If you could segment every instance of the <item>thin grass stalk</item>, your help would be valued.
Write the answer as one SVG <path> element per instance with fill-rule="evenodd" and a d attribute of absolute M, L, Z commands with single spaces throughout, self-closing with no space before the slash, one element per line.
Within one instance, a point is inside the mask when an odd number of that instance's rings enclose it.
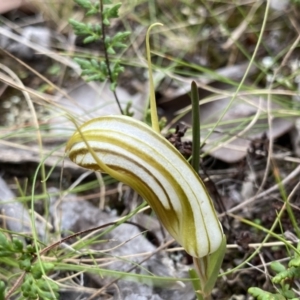
<path fill-rule="evenodd" d="M 151 115 L 152 129 L 159 133 L 160 131 L 158 119 L 156 104 L 155 95 L 155 90 L 153 78 L 152 69 L 151 59 L 150 40 L 149 36 L 150 34 L 151 29 L 155 26 L 163 26 L 163 24 L 159 23 L 154 23 L 148 28 L 146 36 L 146 46 L 147 60 L 149 76 L 150 94 L 150 99 Z"/>
<path fill-rule="evenodd" d="M 192 142 L 193 140 L 192 149 L 192 161 L 191 163 L 194 169 L 198 174 L 199 172 L 200 156 L 200 121 L 199 104 L 199 100 L 198 89 L 196 83 L 193 81 L 191 85 L 191 91 L 192 113 Z"/>

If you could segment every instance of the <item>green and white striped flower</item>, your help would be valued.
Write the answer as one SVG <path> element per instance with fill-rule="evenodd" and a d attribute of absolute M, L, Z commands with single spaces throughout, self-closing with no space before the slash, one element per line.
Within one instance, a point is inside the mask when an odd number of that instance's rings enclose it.
<path fill-rule="evenodd" d="M 68 142 L 66 149 L 72 161 L 85 168 L 107 173 L 118 180 L 128 185 L 140 194 L 148 203 L 155 212 L 162 223 L 179 244 L 193 257 L 203 257 L 219 249 L 223 238 L 223 232 L 211 200 L 202 181 L 190 165 L 174 146 L 168 142 L 165 138 L 145 124 L 130 117 L 113 115 L 93 119 L 80 126 Z"/>

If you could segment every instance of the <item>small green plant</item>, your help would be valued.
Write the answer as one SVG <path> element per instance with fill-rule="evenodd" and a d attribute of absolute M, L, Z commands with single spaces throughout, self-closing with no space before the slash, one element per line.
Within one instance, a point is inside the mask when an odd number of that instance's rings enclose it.
<path fill-rule="evenodd" d="M 58 299 L 58 285 L 53 281 L 45 279 L 43 275 L 55 268 L 53 263 L 35 261 L 36 255 L 36 249 L 31 244 L 25 247 L 23 243 L 20 239 L 16 238 L 9 240 L 4 233 L 0 232 L 0 262 L 6 262 L 10 261 L 10 264 L 14 264 L 19 270 L 24 271 L 25 276 L 21 285 L 21 295 L 20 300 L 43 299 L 47 300 Z M 5 299 L 5 282 L 0 281 L 0 299 Z M 13 263 L 17 261 L 17 264 Z"/>
<path fill-rule="evenodd" d="M 120 31 L 110 37 L 106 32 L 106 28 L 110 26 L 110 19 L 119 17 L 119 10 L 121 3 L 114 4 L 109 0 L 102 0 L 95 2 L 88 0 L 73 0 L 86 11 L 85 15 L 88 16 L 96 15 L 100 13 L 101 20 L 100 24 L 96 24 L 81 22 L 71 19 L 69 21 L 76 35 L 84 37 L 83 43 L 85 44 L 97 41 L 102 41 L 104 46 L 104 59 L 99 61 L 99 57 L 92 57 L 88 59 L 84 58 L 73 58 L 80 66 L 82 70 L 82 74 L 85 78 L 86 81 L 98 81 L 102 82 L 108 79 L 110 82 L 110 87 L 113 92 L 121 112 L 122 110 L 116 93 L 117 81 L 119 74 L 125 70 L 121 65 L 119 59 L 114 59 L 114 63 L 111 62 L 109 55 L 115 55 L 119 49 L 127 48 L 127 46 L 124 42 L 130 33 L 127 31 Z"/>
<path fill-rule="evenodd" d="M 256 287 L 249 288 L 248 292 L 259 300 L 280 300 L 291 299 L 295 300 L 299 299 L 299 293 L 298 295 L 292 290 L 295 286 L 295 281 L 300 279 L 300 256 L 296 252 L 295 255 L 289 262 L 288 267 L 286 267 L 282 264 L 280 262 L 274 261 L 271 264 L 271 269 L 277 274 L 273 277 L 272 282 L 276 285 L 277 293 L 272 293 L 268 292 Z M 299 241 L 297 249 L 300 250 L 300 243 Z"/>
<path fill-rule="evenodd" d="M 158 119 L 151 68 L 149 40 L 149 31 L 156 23 L 149 28 L 147 35 L 147 51 L 150 82 L 150 97 L 151 119 L 152 128 L 142 122 L 126 116 L 106 116 L 90 120 L 79 127 L 74 119 L 70 116 L 77 129 L 66 145 L 66 150 L 71 160 L 82 167 L 107 173 L 112 177 L 128 185 L 143 197 L 155 212 L 164 226 L 175 239 L 193 258 L 196 271 L 191 273 L 192 280 L 199 283 L 194 285 L 198 300 L 211 300 L 211 293 L 218 276 L 226 249 L 226 238 L 216 214 L 212 201 L 205 187 L 198 174 L 199 162 L 199 144 L 195 143 L 198 149 L 193 153 L 193 168 L 185 159 L 161 134 Z M 196 111 L 198 112 L 198 102 L 197 85 L 192 83 L 192 101 Z M 199 113 L 193 114 L 194 123 L 199 129 Z M 199 140 L 199 130 L 195 134 Z"/>

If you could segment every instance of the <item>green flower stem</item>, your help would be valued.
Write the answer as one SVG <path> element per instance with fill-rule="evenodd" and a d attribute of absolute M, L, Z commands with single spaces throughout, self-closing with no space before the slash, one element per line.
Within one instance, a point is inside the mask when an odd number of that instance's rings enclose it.
<path fill-rule="evenodd" d="M 197 298 L 203 300 L 211 300 L 210 292 L 208 295 L 205 295 L 204 290 L 204 288 L 208 279 L 206 276 L 205 271 L 206 266 L 207 268 L 207 256 L 201 258 L 197 258 L 193 257 L 194 266 L 196 270 L 199 277 L 200 284 L 201 288 L 201 290 L 196 291 Z"/>
<path fill-rule="evenodd" d="M 201 285 L 200 283 L 198 274 L 195 269 L 190 269 L 189 272 L 190 277 L 192 280 L 192 284 L 194 289 L 196 293 L 197 300 L 203 300 L 203 298 L 201 294 L 196 291 L 201 291 Z"/>

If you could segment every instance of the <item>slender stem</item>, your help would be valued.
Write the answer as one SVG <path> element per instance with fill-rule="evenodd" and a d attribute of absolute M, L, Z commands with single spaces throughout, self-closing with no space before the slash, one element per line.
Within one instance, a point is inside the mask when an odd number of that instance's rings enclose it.
<path fill-rule="evenodd" d="M 101 22 L 102 40 L 104 47 L 104 51 L 105 61 L 107 68 L 109 79 L 112 84 L 113 80 L 113 79 L 110 67 L 110 62 L 107 51 L 105 43 L 106 34 L 105 31 L 105 26 L 103 16 L 103 0 L 99 0 L 100 6 Z M 124 113 L 120 104 L 117 94 L 115 90 L 112 90 L 113 93 L 118 106 L 121 114 L 124 115 Z"/>
<path fill-rule="evenodd" d="M 199 173 L 200 157 L 200 123 L 199 102 L 198 87 L 194 81 L 192 81 L 191 86 L 191 91 L 192 113 L 192 135 L 193 139 L 192 150 L 192 163 L 191 161 L 192 166 L 197 173 Z M 206 295 L 205 288 L 208 280 L 207 276 L 206 271 L 208 267 L 208 256 L 203 256 L 205 257 L 199 258 L 193 257 L 194 266 L 199 277 L 199 284 L 201 287 L 201 295 L 199 290 L 200 289 L 196 290 L 197 299 L 204 300 L 212 300 L 210 293 Z"/>
<path fill-rule="evenodd" d="M 158 118 L 157 111 L 155 95 L 155 90 L 154 86 L 152 70 L 151 61 L 151 55 L 149 37 L 151 29 L 155 26 L 161 26 L 164 24 L 158 23 L 154 23 L 148 28 L 146 36 L 146 47 L 147 59 L 149 76 L 150 92 L 150 104 L 151 118 L 152 126 L 153 130 L 159 133 L 160 133 Z"/>
<path fill-rule="evenodd" d="M 10 299 L 12 295 L 15 291 L 22 283 L 25 277 L 26 273 L 25 271 L 24 271 L 14 284 L 11 288 L 7 293 L 5 296 L 5 300 L 9 300 Z"/>
<path fill-rule="evenodd" d="M 208 279 L 207 276 L 206 271 L 208 267 L 208 256 L 203 256 L 205 257 L 199 258 L 193 257 L 193 261 L 195 269 L 199 277 L 199 279 L 201 287 L 201 294 L 197 293 L 198 300 L 199 298 L 202 300 L 211 300 L 211 294 L 206 292 L 205 291 L 205 287 L 207 283 Z"/>
<path fill-rule="evenodd" d="M 191 163 L 194 169 L 197 173 L 199 172 L 200 156 L 200 122 L 199 105 L 199 101 L 198 88 L 194 80 L 191 84 L 191 91 L 192 113 L 192 134 L 193 138 L 192 151 L 192 163 Z"/>
<path fill-rule="evenodd" d="M 198 291 L 202 290 L 198 274 L 195 269 L 191 269 L 190 268 L 189 273 L 191 279 L 196 279 L 192 281 L 192 284 L 196 294 L 197 300 L 203 300 L 203 298 L 202 294 L 198 293 L 197 291 Z M 194 257 L 193 259 L 195 259 Z"/>

